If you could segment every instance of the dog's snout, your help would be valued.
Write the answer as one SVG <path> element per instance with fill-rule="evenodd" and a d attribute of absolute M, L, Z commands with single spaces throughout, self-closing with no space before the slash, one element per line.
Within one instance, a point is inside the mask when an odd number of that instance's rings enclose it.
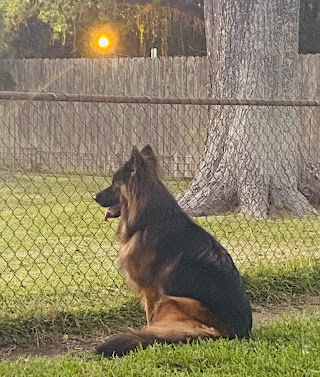
<path fill-rule="evenodd" d="M 97 194 L 96 194 L 95 195 L 94 194 L 92 198 L 94 198 L 92 199 L 96 201 L 97 197 Z"/>

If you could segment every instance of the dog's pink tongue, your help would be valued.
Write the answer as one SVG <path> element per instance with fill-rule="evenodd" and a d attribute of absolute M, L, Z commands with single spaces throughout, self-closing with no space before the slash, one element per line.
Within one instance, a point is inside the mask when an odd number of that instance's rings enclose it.
<path fill-rule="evenodd" d="M 104 221 L 107 221 L 109 217 L 108 210 L 106 210 L 104 217 Z"/>
<path fill-rule="evenodd" d="M 106 221 L 110 218 L 114 218 L 119 217 L 120 214 L 119 209 L 118 207 L 110 207 L 106 210 L 104 218 L 105 222 Z"/>
<path fill-rule="evenodd" d="M 108 221 L 108 219 L 112 217 L 112 211 L 108 210 L 110 209 L 108 208 L 105 213 L 104 220 L 104 221 Z"/>

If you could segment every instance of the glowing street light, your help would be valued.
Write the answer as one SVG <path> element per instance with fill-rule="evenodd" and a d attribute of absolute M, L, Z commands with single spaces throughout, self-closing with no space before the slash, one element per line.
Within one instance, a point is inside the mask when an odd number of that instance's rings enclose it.
<path fill-rule="evenodd" d="M 119 40 L 118 36 L 117 29 L 111 25 L 96 25 L 91 27 L 88 31 L 88 33 L 84 35 L 86 39 L 85 43 L 87 50 L 87 55 L 97 57 L 102 56 L 100 57 L 112 56 L 119 47 Z"/>
<path fill-rule="evenodd" d="M 109 45 L 109 39 L 105 36 L 104 35 L 102 36 L 98 39 L 98 44 L 100 48 L 107 48 Z"/>

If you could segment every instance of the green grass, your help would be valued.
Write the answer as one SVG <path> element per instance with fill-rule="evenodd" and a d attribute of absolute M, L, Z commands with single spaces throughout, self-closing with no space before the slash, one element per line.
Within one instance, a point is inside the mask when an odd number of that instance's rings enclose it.
<path fill-rule="evenodd" d="M 32 340 L 45 341 L 61 333 L 84 335 L 97 331 L 108 333 L 128 325 L 135 326 L 143 320 L 142 311 L 126 287 L 114 264 L 118 247 L 116 236 L 118 219 L 103 222 L 103 211 L 92 199 L 92 195 L 108 185 L 108 179 L 100 176 L 6 173 L 0 181 L 0 345 L 23 344 Z M 300 294 L 320 294 L 319 240 L 320 228 L 319 217 L 295 218 L 273 218 L 263 221 L 248 219 L 238 214 L 197 219 L 200 223 L 227 247 L 246 280 L 249 293 L 254 302 L 265 304 Z M 186 180 L 167 180 L 168 187 L 176 194 L 186 187 Z"/>
<path fill-rule="evenodd" d="M 305 311 L 294 316 L 287 316 L 265 324 L 255 330 L 250 340 L 234 341 L 221 340 L 215 341 L 211 340 L 207 341 L 202 340 L 192 345 L 164 346 L 156 345 L 119 359 L 101 359 L 89 353 L 51 357 L 35 357 L 21 358 L 17 361 L 5 361 L 0 364 L 0 375 L 4 377 L 11 376 L 19 377 L 38 376 L 52 377 L 77 376 L 95 377 L 110 376 L 211 376 L 227 377 L 269 376 L 308 377 L 320 375 L 320 312 L 318 308 Z"/>

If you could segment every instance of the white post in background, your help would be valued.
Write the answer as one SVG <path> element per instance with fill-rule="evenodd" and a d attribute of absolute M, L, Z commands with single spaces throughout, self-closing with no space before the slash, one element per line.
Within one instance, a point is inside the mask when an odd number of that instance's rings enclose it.
<path fill-rule="evenodd" d="M 150 54 L 151 58 L 156 58 L 157 56 L 157 48 L 151 48 Z"/>

